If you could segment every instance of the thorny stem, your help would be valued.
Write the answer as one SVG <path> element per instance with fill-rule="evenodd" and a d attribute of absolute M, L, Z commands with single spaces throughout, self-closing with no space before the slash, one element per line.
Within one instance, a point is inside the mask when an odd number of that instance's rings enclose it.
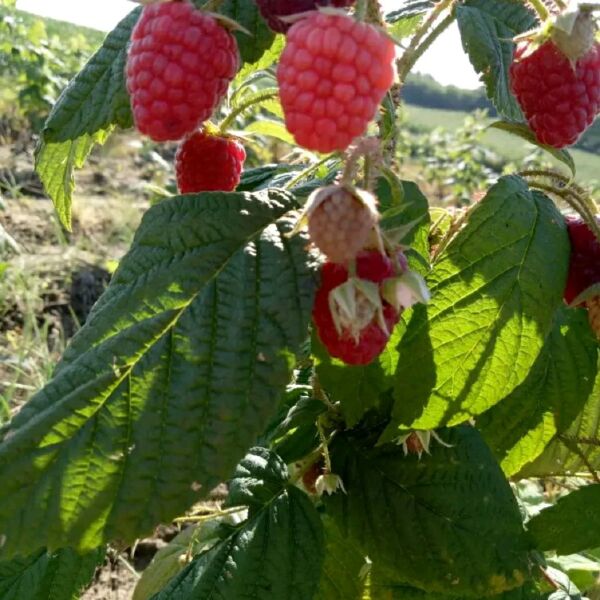
<path fill-rule="evenodd" d="M 538 15 L 541 21 L 543 22 L 547 20 L 550 14 L 547 8 L 541 0 L 528 0 L 529 4 L 531 5 Z"/>
<path fill-rule="evenodd" d="M 416 62 L 442 32 L 452 23 L 455 18 L 453 11 L 448 15 L 430 32 L 429 31 L 435 22 L 442 13 L 453 5 L 455 0 L 442 0 L 434 7 L 423 24 L 412 38 L 410 43 L 400 59 L 397 63 L 397 67 L 400 83 L 404 83 L 406 77 Z"/>
<path fill-rule="evenodd" d="M 331 438 L 328 440 L 322 424 L 319 418 L 316 423 L 320 441 L 321 441 L 321 448 L 324 461 L 325 465 L 325 473 L 331 473 L 332 469 L 331 460 L 328 448 L 328 444 Z"/>
<path fill-rule="evenodd" d="M 278 92 L 269 92 L 255 97 L 241 104 L 235 109 L 231 111 L 227 117 L 223 120 L 219 126 L 219 130 L 224 134 L 227 130 L 236 119 L 247 110 L 260 103 L 269 100 L 273 100 L 278 98 Z"/>
<path fill-rule="evenodd" d="M 563 200 L 582 216 L 587 225 L 600 242 L 600 228 L 595 216 L 595 203 L 590 203 L 589 200 L 580 196 L 575 189 L 567 188 L 559 189 L 554 186 L 537 181 L 528 181 L 530 186 L 557 196 Z"/>
<path fill-rule="evenodd" d="M 196 516 L 191 516 L 181 517 L 174 519 L 175 523 L 187 522 L 191 522 L 195 523 L 207 521 L 223 516 L 234 514 L 244 509 L 238 506 L 226 509 L 221 509 L 212 511 L 207 514 L 200 515 Z"/>

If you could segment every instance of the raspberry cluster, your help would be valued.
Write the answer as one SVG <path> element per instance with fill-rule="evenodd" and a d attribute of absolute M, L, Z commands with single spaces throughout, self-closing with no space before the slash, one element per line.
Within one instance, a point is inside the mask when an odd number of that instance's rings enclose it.
<path fill-rule="evenodd" d="M 210 117 L 225 94 L 239 67 L 239 55 L 236 41 L 232 34 L 211 15 L 197 9 L 187 0 L 146 5 L 133 31 L 127 59 L 126 76 L 136 128 L 142 133 L 159 142 L 183 139 L 176 156 L 176 171 L 179 190 L 184 194 L 218 190 L 231 192 L 238 185 L 242 168 L 246 156 L 243 146 L 231 138 L 196 130 Z"/>
<path fill-rule="evenodd" d="M 384 349 L 389 339 L 391 332 L 399 319 L 399 313 L 393 306 L 382 299 L 383 327 L 375 315 L 363 326 L 357 336 L 348 328 L 338 329 L 331 310 L 330 293 L 349 280 L 349 272 L 345 266 L 326 261 L 321 270 L 321 285 L 317 292 L 313 309 L 313 318 L 319 337 L 331 355 L 351 365 L 364 365 L 373 361 Z M 388 257 L 377 251 L 365 251 L 356 256 L 356 277 L 380 285 L 388 279 L 394 277 L 395 271 L 392 263 Z"/>

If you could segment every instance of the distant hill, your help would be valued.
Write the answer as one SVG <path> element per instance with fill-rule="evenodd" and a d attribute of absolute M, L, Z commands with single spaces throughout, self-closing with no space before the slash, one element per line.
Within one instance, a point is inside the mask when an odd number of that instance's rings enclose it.
<path fill-rule="evenodd" d="M 496 110 L 486 96 L 483 88 L 475 90 L 464 90 L 454 86 L 444 86 L 435 81 L 430 75 L 417 74 L 410 74 L 402 90 L 402 96 L 407 104 L 428 108 L 471 112 L 477 109 L 485 109 L 492 116 L 496 116 Z M 593 153 L 600 154 L 600 118 L 598 118 L 592 126 L 581 138 L 576 147 Z"/>

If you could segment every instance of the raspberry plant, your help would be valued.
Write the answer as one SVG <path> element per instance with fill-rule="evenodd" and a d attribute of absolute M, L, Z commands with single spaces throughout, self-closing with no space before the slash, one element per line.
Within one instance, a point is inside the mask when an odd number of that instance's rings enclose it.
<path fill-rule="evenodd" d="M 116 129 L 138 128 L 158 140 L 183 138 L 177 168 L 184 183 L 212 177 L 215 191 L 193 191 L 166 199 L 149 209 L 108 288 L 68 348 L 53 377 L 0 432 L 0 598 L 75 599 L 110 545 L 122 548 L 191 510 L 222 482 L 229 483 L 223 510 L 198 520 L 192 512 L 172 551 L 159 554 L 137 587 L 135 599 L 357 600 L 490 598 L 508 600 L 578 597 L 570 583 L 548 567 L 547 552 L 573 553 L 596 547 L 600 539 L 600 386 L 597 337 L 598 269 L 586 268 L 585 286 L 563 301 L 572 251 L 562 207 L 577 214 L 576 264 L 593 264 L 599 232 L 594 201 L 574 180 L 576 167 L 563 142 L 530 130 L 514 91 L 515 43 L 567 45 L 574 74 L 581 59 L 592 65 L 590 102 L 600 84 L 594 39 L 574 25 L 583 14 L 593 28 L 592 7 L 514 0 L 404 0 L 385 15 L 376 0 L 331 3 L 292 17 L 286 38 L 271 31 L 253 2 L 177 0 L 135 8 L 116 28 L 55 104 L 41 135 L 35 166 L 65 228 L 70 227 L 74 171 Z M 478 201 L 457 212 L 431 206 L 416 184 L 403 177 L 396 154 L 403 80 L 432 41 L 456 19 L 468 55 L 503 120 L 496 125 L 540 145 L 573 172 L 527 169 L 499 178 Z M 592 480 L 526 522 L 508 480 L 578 474 Z M 263 145 L 270 135 L 290 145 L 285 164 L 247 166 L 234 192 L 244 153 L 238 144 Z M 280 32 L 297 2 L 260 2 L 260 9 Z M 202 135 L 223 141 L 225 153 L 208 149 Z M 393 38 L 402 44 L 397 61 L 391 51 Z M 337 152 L 318 157 L 305 149 Z"/>

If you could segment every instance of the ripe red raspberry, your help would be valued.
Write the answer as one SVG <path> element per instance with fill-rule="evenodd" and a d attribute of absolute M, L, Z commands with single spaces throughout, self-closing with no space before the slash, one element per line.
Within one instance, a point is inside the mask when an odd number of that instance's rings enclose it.
<path fill-rule="evenodd" d="M 239 183 L 246 154 L 243 145 L 233 138 L 210 134 L 203 131 L 198 131 L 184 140 L 180 145 L 177 151 L 175 160 L 178 188 L 181 193 L 197 193 L 205 191 L 233 191 Z"/>
<path fill-rule="evenodd" d="M 526 117 L 530 127 L 541 143 L 558 148 L 574 144 L 583 132 L 590 126 L 600 109 L 600 43 L 595 43 L 590 50 L 573 64 L 558 48 L 552 41 L 547 41 L 532 53 L 526 56 L 527 43 L 518 47 L 510 69 L 511 87 Z"/>
<path fill-rule="evenodd" d="M 135 123 L 139 131 L 157 141 L 177 140 L 194 131 L 198 125 L 209 118 L 225 93 L 239 66 L 239 57 L 235 38 L 211 16 L 198 10 L 187 1 L 150 4 L 144 7 L 142 14 L 133 31 L 127 62 L 127 87 L 130 94 Z"/>
<path fill-rule="evenodd" d="M 291 27 L 292 23 L 281 19 L 281 17 L 286 17 L 299 14 L 316 9 L 319 6 L 330 6 L 339 8 L 343 8 L 351 6 L 355 0 L 255 0 L 261 14 L 271 29 L 276 32 L 280 33 L 284 33 Z"/>
<path fill-rule="evenodd" d="M 569 270 L 566 288 L 564 294 L 565 301 L 570 304 L 584 291 L 593 285 L 600 283 L 600 243 L 592 231 L 580 217 L 567 217 L 566 222 L 571 244 L 571 252 Z"/>
<path fill-rule="evenodd" d="M 374 319 L 363 328 L 357 341 L 349 330 L 344 330 L 339 334 L 336 328 L 330 306 L 329 297 L 333 290 L 348 280 L 349 274 L 346 266 L 328 262 L 323 265 L 321 273 L 321 286 L 317 292 L 313 309 L 313 319 L 322 342 L 332 356 L 338 358 L 351 365 L 365 365 L 371 362 L 383 351 L 389 339 L 389 335 L 399 318 L 397 311 L 387 302 L 383 301 L 383 315 L 388 331 L 384 331 Z M 359 278 L 379 284 L 386 279 L 394 276 L 394 269 L 389 258 L 375 251 L 367 251 L 358 255 L 356 263 L 357 274 Z"/>
<path fill-rule="evenodd" d="M 348 148 L 353 139 L 365 133 L 369 122 L 375 115 L 379 105 L 394 79 L 395 45 L 383 32 L 370 25 L 344 15 L 314 12 L 290 28 L 277 71 L 281 100 L 285 115 L 286 125 L 298 144 L 308 149 L 325 153 Z"/>
<path fill-rule="evenodd" d="M 343 186 L 329 186 L 318 190 L 310 197 L 308 209 L 308 227 L 310 239 L 331 262 L 338 263 L 347 263 L 355 258 L 367 243 L 370 234 L 378 219 L 378 215 L 374 198 L 366 192 L 353 191 Z"/>

